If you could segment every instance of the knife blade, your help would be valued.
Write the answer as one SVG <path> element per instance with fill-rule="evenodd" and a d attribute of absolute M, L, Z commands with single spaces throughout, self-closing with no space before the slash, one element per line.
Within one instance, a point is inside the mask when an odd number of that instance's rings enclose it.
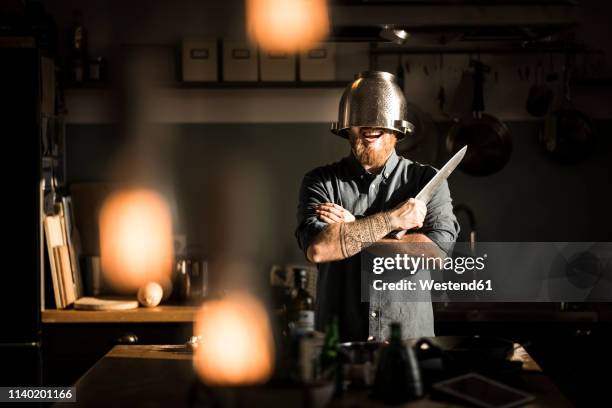
<path fill-rule="evenodd" d="M 455 154 L 420 191 L 415 198 L 416 199 L 424 202 L 427 204 L 442 182 L 447 179 L 463 159 L 467 150 L 467 144 Z M 395 238 L 399 240 L 407 233 L 407 229 L 394 234 Z"/>

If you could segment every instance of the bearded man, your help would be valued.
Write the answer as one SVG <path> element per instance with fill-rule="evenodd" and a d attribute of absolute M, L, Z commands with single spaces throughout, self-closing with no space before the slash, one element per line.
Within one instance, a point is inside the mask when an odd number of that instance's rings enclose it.
<path fill-rule="evenodd" d="M 372 71 L 360 73 L 344 92 L 340 102 L 339 121 L 332 125 L 332 133 L 348 139 L 351 148 L 349 156 L 335 163 L 314 169 L 306 174 L 301 185 L 298 207 L 296 237 L 308 260 L 316 264 L 318 268 L 316 307 L 316 326 L 320 331 L 333 315 L 339 317 L 340 338 L 344 341 L 355 341 L 369 339 L 385 340 L 389 322 L 397 321 L 402 323 L 404 337 L 434 336 L 433 306 L 430 301 L 405 302 L 394 300 L 392 294 L 384 292 L 375 300 L 370 297 L 370 302 L 361 302 L 360 251 L 374 243 L 393 239 L 391 233 L 400 230 L 411 230 L 401 240 L 408 242 L 421 242 L 432 243 L 447 253 L 451 251 L 457 236 L 459 227 L 454 214 L 449 190 L 446 181 L 426 204 L 413 198 L 437 172 L 433 167 L 420 164 L 398 156 L 395 150 L 396 143 L 411 133 L 414 127 L 407 120 L 406 101 L 394 75 L 386 72 Z"/>

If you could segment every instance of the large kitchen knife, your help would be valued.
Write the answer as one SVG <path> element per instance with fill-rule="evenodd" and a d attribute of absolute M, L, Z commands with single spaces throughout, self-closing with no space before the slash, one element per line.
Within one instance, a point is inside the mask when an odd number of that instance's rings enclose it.
<path fill-rule="evenodd" d="M 442 182 L 448 178 L 462 160 L 465 155 L 468 146 L 465 146 L 455 154 L 420 191 L 415 198 L 416 199 L 422 201 L 427 204 Z M 394 235 L 396 239 L 400 239 L 407 233 L 407 229 L 396 233 Z"/>

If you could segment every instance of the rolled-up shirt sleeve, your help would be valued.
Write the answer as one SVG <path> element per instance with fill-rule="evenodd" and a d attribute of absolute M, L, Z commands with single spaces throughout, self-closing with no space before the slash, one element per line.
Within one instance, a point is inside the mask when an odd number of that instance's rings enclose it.
<path fill-rule="evenodd" d="M 446 179 L 439 187 L 433 195 L 427 205 L 427 212 L 421 232 L 435 243 L 449 255 L 452 251 L 459 232 L 459 225 L 453 211 L 452 198 L 450 192 Z"/>
<path fill-rule="evenodd" d="M 314 239 L 328 224 L 320 220 L 316 212 L 317 205 L 323 203 L 332 201 L 325 187 L 325 183 L 321 179 L 311 172 L 304 177 L 300 188 L 298 205 L 297 210 L 297 226 L 295 234 L 299 246 L 306 255 L 308 248 Z"/>

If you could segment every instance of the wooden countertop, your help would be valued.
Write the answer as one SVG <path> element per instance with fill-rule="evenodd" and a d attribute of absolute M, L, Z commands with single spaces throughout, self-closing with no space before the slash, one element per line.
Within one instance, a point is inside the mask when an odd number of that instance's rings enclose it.
<path fill-rule="evenodd" d="M 191 360 L 191 354 L 181 346 L 163 345 L 137 345 L 125 346 L 116 346 L 80 378 L 75 385 L 77 397 L 77 403 L 59 403 L 55 406 L 77 407 L 82 406 L 123 406 L 140 405 L 184 407 L 194 406 L 193 394 L 198 383 Z M 515 349 L 514 359 L 523 361 L 523 372 L 519 374 L 522 388 L 536 397 L 535 401 L 526 406 L 531 408 L 548 407 L 568 407 L 572 406 L 524 349 L 520 346 Z M 355 407 L 372 408 L 385 406 L 368 398 L 368 391 L 349 390 L 342 397 L 332 400 L 331 407 Z M 448 404 L 426 398 L 401 405 L 400 407 L 448 407 Z M 275 406 L 288 406 L 287 395 L 278 394 Z"/>
<path fill-rule="evenodd" d="M 198 308 L 195 306 L 184 306 L 163 305 L 152 308 L 146 308 L 140 307 L 136 309 L 129 310 L 109 311 L 94 311 L 74 310 L 70 309 L 66 310 L 49 309 L 41 311 L 43 323 L 151 323 L 189 323 L 193 322 L 195 314 Z"/>
<path fill-rule="evenodd" d="M 65 310 L 49 309 L 41 311 L 43 323 L 188 323 L 193 322 L 197 307 L 191 306 L 162 305 L 154 308 L 139 308 L 131 310 L 117 311 L 86 311 L 69 309 Z M 527 309 L 523 311 L 517 310 L 443 310 L 434 312 L 436 321 L 441 322 L 487 322 L 491 321 L 522 322 L 528 321 L 555 322 L 587 322 L 612 321 L 612 312 L 582 311 L 535 311 Z"/>

